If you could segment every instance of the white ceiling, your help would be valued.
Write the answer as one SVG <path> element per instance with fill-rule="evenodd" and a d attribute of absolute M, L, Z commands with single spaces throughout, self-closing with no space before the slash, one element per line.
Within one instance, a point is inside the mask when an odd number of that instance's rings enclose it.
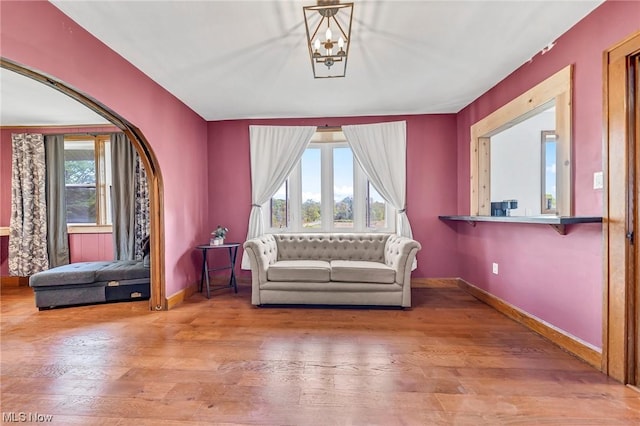
<path fill-rule="evenodd" d="M 519 67 L 600 4 L 603 0 L 497 1 L 355 1 L 349 62 L 346 78 L 314 79 L 306 45 L 302 5 L 315 5 L 315 1 L 54 1 L 54 5 L 177 97 L 207 120 L 289 117 L 324 117 L 437 113 L 456 113 Z M 14 105 L 4 98 L 6 86 L 13 84 L 4 71 L 2 78 L 2 120 L 4 125 L 5 106 Z"/>
<path fill-rule="evenodd" d="M 46 126 L 70 124 L 74 125 L 97 124 L 109 123 L 106 119 L 64 94 L 41 83 L 0 67 L 0 125 L 5 126 Z"/>

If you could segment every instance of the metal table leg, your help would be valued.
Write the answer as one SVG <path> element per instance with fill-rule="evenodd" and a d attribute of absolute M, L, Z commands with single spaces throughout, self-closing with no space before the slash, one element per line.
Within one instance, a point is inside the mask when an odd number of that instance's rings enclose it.
<path fill-rule="evenodd" d="M 238 247 L 236 246 L 234 247 L 229 247 L 229 252 L 231 267 L 231 271 L 229 283 L 229 286 L 233 286 L 236 294 L 238 292 L 237 285 L 237 283 L 235 273 L 235 266 Z"/>
<path fill-rule="evenodd" d="M 206 286 L 207 296 L 208 300 L 210 297 L 210 283 L 209 272 L 207 256 L 207 250 L 203 248 L 203 263 L 201 281 L 201 292 L 202 290 L 203 279 L 204 277 L 204 282 Z"/>

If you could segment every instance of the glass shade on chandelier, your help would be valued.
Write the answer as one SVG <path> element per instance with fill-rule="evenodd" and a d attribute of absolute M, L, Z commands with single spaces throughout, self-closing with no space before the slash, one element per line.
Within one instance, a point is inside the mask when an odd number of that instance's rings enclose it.
<path fill-rule="evenodd" d="M 346 67 L 349 50 L 352 18 L 353 12 L 353 3 L 340 3 L 334 0 L 319 0 L 317 5 L 303 7 L 309 52 L 311 60 L 314 78 L 323 78 L 344 77 L 346 73 Z"/>

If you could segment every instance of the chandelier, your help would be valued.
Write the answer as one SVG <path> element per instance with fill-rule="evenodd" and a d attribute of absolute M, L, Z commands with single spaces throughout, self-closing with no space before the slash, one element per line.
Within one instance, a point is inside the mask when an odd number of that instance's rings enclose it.
<path fill-rule="evenodd" d="M 317 5 L 303 7 L 308 46 L 313 70 L 314 78 L 325 78 L 344 77 L 346 73 L 346 67 L 349 50 L 352 18 L 353 12 L 353 3 L 341 3 L 337 0 L 318 0 Z"/>

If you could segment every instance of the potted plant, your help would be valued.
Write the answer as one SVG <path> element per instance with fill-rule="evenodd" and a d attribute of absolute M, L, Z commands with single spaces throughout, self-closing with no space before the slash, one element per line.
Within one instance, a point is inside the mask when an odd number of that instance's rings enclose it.
<path fill-rule="evenodd" d="M 224 243 L 224 239 L 228 231 L 229 231 L 228 228 L 218 225 L 216 229 L 211 233 L 211 237 L 210 244 L 213 245 L 220 245 Z"/>

